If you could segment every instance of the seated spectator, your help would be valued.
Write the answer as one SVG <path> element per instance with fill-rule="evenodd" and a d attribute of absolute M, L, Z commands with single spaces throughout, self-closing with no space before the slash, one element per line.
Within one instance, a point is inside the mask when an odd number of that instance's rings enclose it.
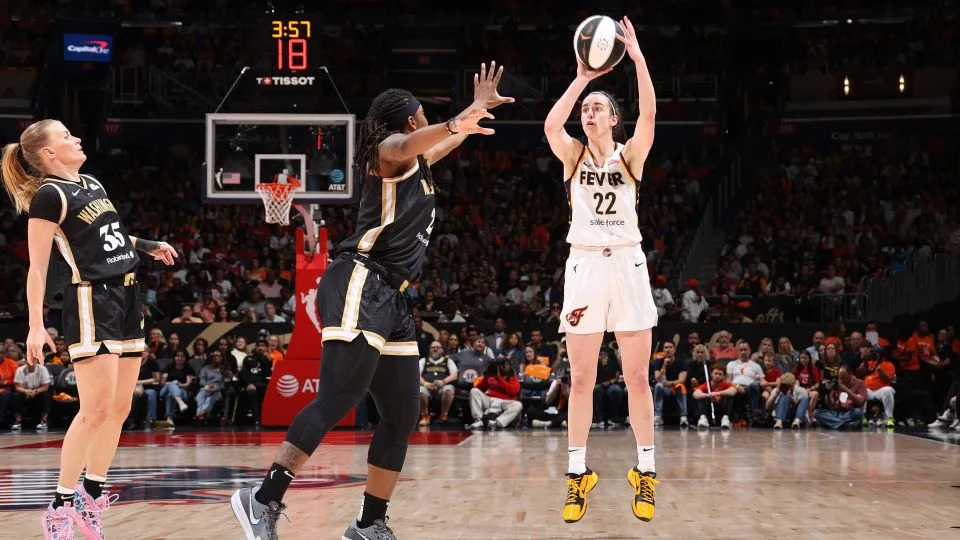
<path fill-rule="evenodd" d="M 484 376 L 474 381 L 474 387 L 470 392 L 470 404 L 471 412 L 474 422 L 470 427 L 474 429 L 480 429 L 485 427 L 489 424 L 496 429 L 506 428 L 518 417 L 522 410 L 522 405 L 520 401 L 520 383 L 514 372 L 510 363 L 504 360 L 489 363 L 484 372 Z M 482 337 L 478 342 L 483 343 Z"/>
<path fill-rule="evenodd" d="M 764 377 L 760 380 L 761 396 L 763 402 L 767 401 L 772 391 L 779 386 L 782 374 L 781 370 L 777 367 L 774 353 L 771 350 L 765 353 L 761 353 L 763 363 Z"/>
<path fill-rule="evenodd" d="M 49 392 L 52 381 L 49 373 L 45 366 L 37 364 L 36 359 L 28 358 L 25 364 L 19 367 L 14 375 L 15 387 L 15 392 L 13 400 L 14 423 L 11 428 L 14 432 L 20 430 L 24 410 L 29 410 L 34 413 L 40 412 L 40 420 L 36 427 L 36 431 L 46 431 L 48 427 L 47 421 L 51 403 L 51 392 Z"/>
<path fill-rule="evenodd" d="M 732 335 L 726 331 L 721 331 L 716 334 L 716 342 L 710 349 L 711 358 L 713 362 L 724 362 L 738 358 L 738 348 L 731 343 Z"/>
<path fill-rule="evenodd" d="M 184 304 L 181 309 L 181 315 L 171 320 L 171 323 L 178 324 L 189 323 L 196 324 L 205 322 L 200 318 L 193 315 L 193 307 L 189 304 Z"/>
<path fill-rule="evenodd" d="M 509 335 L 506 331 L 506 324 L 503 318 L 498 317 L 495 321 L 494 326 L 494 332 L 486 336 L 486 341 L 487 345 L 493 352 L 495 356 L 506 356 L 505 352 L 508 347 Z"/>
<path fill-rule="evenodd" d="M 545 428 L 550 427 L 557 428 L 561 427 L 566 423 L 570 391 L 570 383 L 569 368 L 558 373 L 556 380 L 552 380 L 542 407 L 536 404 L 531 405 L 527 412 L 527 416 L 531 419 L 530 427 Z"/>
<path fill-rule="evenodd" d="M 823 408 L 815 410 L 815 416 L 818 422 L 825 427 L 832 429 L 838 429 L 848 425 L 858 427 L 863 414 L 863 407 L 867 399 L 867 389 L 863 381 L 851 374 L 847 368 L 841 367 L 838 372 L 835 388 L 828 394 Z"/>
<path fill-rule="evenodd" d="M 603 412 L 604 395 L 610 399 L 611 423 L 616 424 L 624 423 L 620 417 L 623 401 L 625 395 L 623 387 L 619 381 L 621 373 L 620 365 L 617 359 L 610 357 L 606 348 L 601 346 L 599 353 L 595 388 L 593 394 L 593 422 L 592 427 L 602 427 L 605 422 Z"/>
<path fill-rule="evenodd" d="M 233 375 L 220 352 L 215 350 L 210 358 L 210 362 L 201 369 L 199 376 L 199 382 L 200 388 L 195 397 L 197 408 L 195 419 L 199 422 L 203 422 L 216 403 L 223 399 L 223 392 L 225 388 L 225 382 L 232 379 Z"/>
<path fill-rule="evenodd" d="M 808 419 L 811 423 L 815 422 L 813 413 L 816 409 L 820 392 L 821 379 L 819 370 L 813 361 L 810 351 L 806 349 L 799 352 L 798 361 L 792 373 L 796 380 L 798 385 L 806 389 L 810 400 L 808 411 Z"/>
<path fill-rule="evenodd" d="M 442 346 L 437 340 L 430 344 L 430 352 L 428 356 L 419 360 L 420 374 L 420 387 L 421 419 L 419 423 L 422 426 L 429 426 L 431 422 L 429 410 L 429 402 L 431 398 L 440 399 L 441 403 L 439 422 L 443 423 L 447 421 L 450 408 L 455 396 L 455 389 L 453 383 L 459 378 L 459 371 L 455 362 L 449 357 L 444 355 Z"/>
<path fill-rule="evenodd" d="M 155 359 L 150 354 L 146 349 L 142 354 L 139 374 L 132 399 L 130 429 L 135 429 L 140 426 L 139 418 L 143 415 L 144 419 L 143 427 L 154 427 L 158 428 L 173 427 L 157 421 L 157 401 L 161 378 L 160 369 Z M 147 405 L 144 407 L 144 400 Z"/>
<path fill-rule="evenodd" d="M 691 359 L 687 366 L 687 370 L 690 378 L 691 388 L 698 386 L 704 382 L 709 378 L 710 364 L 709 352 L 705 344 L 698 344 L 693 347 Z M 700 379 L 701 376 L 705 378 Z"/>
<path fill-rule="evenodd" d="M 956 415 L 957 403 L 957 397 L 960 392 L 960 380 L 954 380 L 947 393 L 944 402 L 943 411 L 934 422 L 928 425 L 929 428 L 934 429 L 944 428 L 960 431 L 960 416 Z"/>
<path fill-rule="evenodd" d="M 266 302 L 264 306 L 265 313 L 264 317 L 259 322 L 272 323 L 281 323 L 286 322 L 286 318 L 279 314 L 278 314 L 276 306 L 273 302 Z"/>
<path fill-rule="evenodd" d="M 242 370 L 243 362 L 247 358 L 248 354 L 246 350 L 246 341 L 243 336 L 239 336 L 234 343 L 234 347 L 229 352 L 235 362 L 236 370 L 231 370 L 238 373 Z M 225 360 L 229 363 L 229 358 L 225 356 Z"/>
<path fill-rule="evenodd" d="M 779 339 L 776 357 L 776 363 L 778 368 L 784 373 L 792 372 L 799 359 L 799 352 L 795 350 L 790 339 L 786 337 L 782 337 Z"/>
<path fill-rule="evenodd" d="M 654 411 L 654 426 L 662 425 L 663 400 L 666 395 L 675 397 L 680 411 L 680 428 L 688 428 L 686 385 L 688 365 L 681 359 L 677 358 L 675 344 L 671 341 L 666 341 L 663 346 L 662 358 L 655 358 L 651 363 L 650 368 L 654 373 L 653 377 L 655 384 L 653 389 Z"/>
<path fill-rule="evenodd" d="M 657 311 L 659 317 L 663 317 L 666 313 L 666 305 L 675 303 L 673 297 L 667 287 L 667 278 L 663 275 L 658 275 L 656 279 L 653 283 L 651 289 L 652 294 Z"/>
<path fill-rule="evenodd" d="M 525 347 L 522 346 L 522 335 L 518 332 L 512 332 L 502 347 L 502 350 L 497 353 L 498 356 L 502 356 L 511 360 L 512 364 L 519 367 L 526 355 Z"/>
<path fill-rule="evenodd" d="M 180 412 L 186 411 L 189 407 L 185 400 L 188 398 L 188 391 L 196 375 L 192 368 L 186 362 L 186 357 L 184 351 L 177 351 L 173 358 L 174 362 L 164 370 L 161 379 L 161 389 L 159 397 L 165 401 L 166 411 L 166 421 L 169 426 L 174 426 L 173 419 L 178 406 Z"/>
<path fill-rule="evenodd" d="M 268 350 L 272 363 L 273 370 L 275 369 L 278 362 L 282 361 L 284 358 L 284 353 L 280 346 L 280 337 L 275 335 L 270 335 L 267 340 L 268 344 Z"/>
<path fill-rule="evenodd" d="M 726 367 L 721 363 L 716 363 L 711 369 L 711 380 L 704 383 L 694 390 L 693 394 L 699 419 L 697 425 L 698 429 L 709 429 L 711 418 L 715 423 L 717 414 L 721 414 L 720 425 L 722 429 L 731 429 L 731 424 L 729 416 L 732 414 L 734 398 L 737 393 L 736 388 L 726 380 Z"/>
<path fill-rule="evenodd" d="M 682 296 L 682 309 L 683 319 L 687 322 L 699 322 L 702 313 L 710 308 L 709 304 L 704 296 L 703 292 L 698 286 L 698 282 L 695 278 L 691 278 L 685 283 L 688 289 Z"/>
<path fill-rule="evenodd" d="M 895 401 L 894 397 L 895 393 L 893 383 L 896 371 L 894 365 L 883 357 L 873 346 L 870 342 L 861 340 L 858 347 L 860 354 L 861 361 L 855 372 L 857 376 L 861 378 L 867 387 L 867 400 L 880 400 L 883 406 L 884 412 L 883 418 L 870 420 L 870 424 L 879 427 L 885 426 L 891 429 L 895 427 L 894 412 Z"/>
<path fill-rule="evenodd" d="M 177 352 L 184 352 L 181 346 L 179 334 L 172 332 L 167 340 L 165 345 L 156 355 L 156 359 L 174 359 Z"/>
<path fill-rule="evenodd" d="M 462 350 L 456 353 L 448 352 L 448 355 L 452 357 L 461 370 L 468 369 L 475 369 L 477 374 L 482 373 L 489 363 L 494 360 L 493 356 L 486 352 L 490 350 L 486 345 L 485 339 L 481 336 L 477 336 L 474 340 L 471 348 Z M 447 343 L 457 343 L 459 340 L 456 335 L 451 335 Z"/>
<path fill-rule="evenodd" d="M 758 408 L 761 395 L 759 382 L 763 379 L 764 375 L 762 368 L 751 358 L 751 347 L 745 340 L 738 343 L 739 358 L 728 363 L 726 368 L 729 381 L 735 386 L 738 396 L 746 396 L 749 408 L 748 415 Z"/>
<path fill-rule="evenodd" d="M 552 364 L 556 357 L 557 352 L 553 345 L 550 344 L 543 341 L 542 332 L 535 328 L 531 333 L 531 339 L 528 345 L 533 348 L 538 357 L 548 357 L 548 365 Z"/>
<path fill-rule="evenodd" d="M 256 426 L 260 424 L 261 405 L 272 371 L 272 363 L 267 354 L 267 343 L 263 340 L 258 340 L 254 350 L 244 360 L 239 373 L 238 378 L 243 389 L 242 394 L 245 398 L 246 404 Z M 243 338 L 237 338 L 239 342 Z"/>
<path fill-rule="evenodd" d="M 14 391 L 15 377 L 19 367 L 16 361 L 8 357 L 4 356 L 0 361 L 0 422 L 5 421 L 6 415 L 6 410 L 13 398 Z"/>
<path fill-rule="evenodd" d="M 809 401 L 809 395 L 806 389 L 799 385 L 792 373 L 786 373 L 781 376 L 778 383 L 773 389 L 766 401 L 766 409 L 775 409 L 774 416 L 775 420 L 774 429 L 782 429 L 784 422 L 788 419 L 790 412 L 794 411 L 794 419 L 791 425 L 794 429 L 798 429 L 807 421 Z"/>

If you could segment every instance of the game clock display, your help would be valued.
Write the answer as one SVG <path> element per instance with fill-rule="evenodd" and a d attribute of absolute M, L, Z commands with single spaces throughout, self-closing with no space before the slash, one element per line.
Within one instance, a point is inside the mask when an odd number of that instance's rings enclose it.
<path fill-rule="evenodd" d="M 278 70 L 288 70 L 293 72 L 310 70 L 311 48 L 313 33 L 311 20 L 271 20 L 270 25 L 270 38 L 276 61 L 272 64 Z"/>

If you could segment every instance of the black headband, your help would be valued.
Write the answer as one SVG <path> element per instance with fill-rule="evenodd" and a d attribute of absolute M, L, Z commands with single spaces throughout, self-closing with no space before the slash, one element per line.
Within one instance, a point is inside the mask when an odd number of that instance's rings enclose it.
<path fill-rule="evenodd" d="M 420 102 L 415 97 L 411 96 L 410 100 L 406 103 L 404 107 L 399 111 L 388 121 L 387 126 L 390 130 L 403 131 L 404 127 L 407 123 L 407 120 L 410 116 L 414 116 L 420 107 Z"/>

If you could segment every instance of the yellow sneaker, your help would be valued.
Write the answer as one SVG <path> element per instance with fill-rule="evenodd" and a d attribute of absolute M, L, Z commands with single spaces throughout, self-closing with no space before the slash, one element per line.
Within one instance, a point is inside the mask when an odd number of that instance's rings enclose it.
<path fill-rule="evenodd" d="M 588 468 L 583 475 L 576 475 L 568 473 L 566 476 L 567 486 L 567 495 L 563 513 L 564 521 L 568 523 L 573 523 L 579 521 L 585 513 L 587 508 L 586 496 L 596 485 L 598 481 L 598 475 Z"/>
<path fill-rule="evenodd" d="M 659 483 L 656 479 L 656 473 L 646 474 L 642 473 L 635 467 L 628 472 L 628 481 L 635 491 L 632 506 L 633 512 L 636 517 L 643 521 L 648 522 L 653 519 L 655 511 L 655 486 Z"/>

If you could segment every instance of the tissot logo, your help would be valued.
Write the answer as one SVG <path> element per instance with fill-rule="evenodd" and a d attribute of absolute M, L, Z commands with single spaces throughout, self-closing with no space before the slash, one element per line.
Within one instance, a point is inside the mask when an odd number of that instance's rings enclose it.
<path fill-rule="evenodd" d="M 293 77 L 287 76 L 265 76 L 263 77 L 256 77 L 257 84 L 261 86 L 314 86 L 316 77 L 312 76 Z"/>

